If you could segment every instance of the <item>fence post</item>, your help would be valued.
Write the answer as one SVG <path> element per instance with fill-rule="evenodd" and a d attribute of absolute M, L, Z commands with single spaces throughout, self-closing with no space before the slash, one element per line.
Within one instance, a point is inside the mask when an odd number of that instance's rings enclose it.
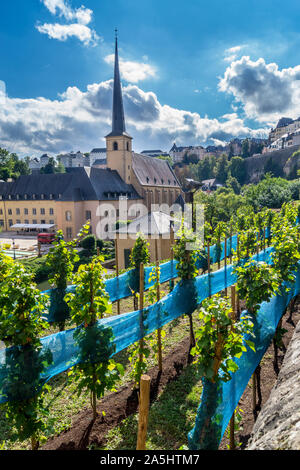
<path fill-rule="evenodd" d="M 207 247 L 207 259 L 208 275 L 209 291 L 209 298 L 211 297 L 211 293 L 210 276 L 210 245 L 208 242 Z"/>
<path fill-rule="evenodd" d="M 224 248 L 225 251 L 224 256 L 224 270 L 226 283 L 225 284 L 225 294 L 227 297 L 227 278 L 226 274 L 227 266 L 227 239 L 225 235 Z"/>
<path fill-rule="evenodd" d="M 155 240 L 155 247 L 156 267 L 156 274 L 157 278 L 156 280 L 157 284 L 156 291 L 156 297 L 157 303 L 160 299 L 160 286 L 159 271 L 158 250 L 158 242 L 156 238 Z M 158 348 L 158 362 L 159 372 L 163 371 L 162 370 L 162 351 L 161 332 L 161 328 L 158 328 L 157 332 Z"/>
<path fill-rule="evenodd" d="M 140 264 L 139 283 L 140 287 L 139 296 L 140 303 L 139 307 L 140 313 L 140 328 L 142 333 L 143 331 L 143 319 L 144 299 L 144 264 L 142 263 Z M 144 340 L 143 336 L 139 341 L 139 361 L 141 365 L 143 361 Z"/>
<path fill-rule="evenodd" d="M 115 252 L 116 268 L 117 284 L 119 281 L 118 279 L 119 275 L 119 266 L 118 249 L 118 241 L 116 237 L 115 242 Z M 117 303 L 117 313 L 119 316 L 120 312 L 120 301 L 118 298 Z"/>
<path fill-rule="evenodd" d="M 151 378 L 147 375 L 142 375 L 140 383 L 139 406 L 139 419 L 138 428 L 137 445 L 136 450 L 146 450 L 146 441 L 148 421 L 149 410 L 150 398 L 150 386 Z"/>
<path fill-rule="evenodd" d="M 230 420 L 230 450 L 234 450 L 235 448 L 235 441 L 234 434 L 235 428 L 234 430 L 235 420 L 235 410 Z M 235 322 L 236 318 L 236 291 L 235 286 L 231 286 L 231 298 L 232 314 L 232 318 Z"/>

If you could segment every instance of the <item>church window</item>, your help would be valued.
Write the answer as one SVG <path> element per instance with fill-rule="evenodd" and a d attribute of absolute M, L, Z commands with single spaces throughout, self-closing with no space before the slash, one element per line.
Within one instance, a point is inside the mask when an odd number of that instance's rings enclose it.
<path fill-rule="evenodd" d="M 129 151 L 129 145 L 128 141 L 126 145 L 127 151 Z"/>
<path fill-rule="evenodd" d="M 113 150 L 116 151 L 118 150 L 118 144 L 119 143 L 115 142 L 113 144 Z"/>

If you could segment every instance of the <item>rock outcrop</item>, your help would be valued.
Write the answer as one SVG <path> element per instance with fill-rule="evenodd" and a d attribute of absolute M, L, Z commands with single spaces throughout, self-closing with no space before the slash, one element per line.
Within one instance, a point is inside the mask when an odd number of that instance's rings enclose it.
<path fill-rule="evenodd" d="M 300 323 L 299 321 L 289 345 L 276 383 L 267 402 L 262 409 L 254 426 L 251 438 L 248 445 L 247 450 L 300 450 Z"/>

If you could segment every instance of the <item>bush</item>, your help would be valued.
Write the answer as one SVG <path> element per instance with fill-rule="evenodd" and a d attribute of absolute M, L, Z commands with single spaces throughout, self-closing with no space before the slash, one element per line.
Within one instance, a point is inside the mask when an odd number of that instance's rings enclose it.
<path fill-rule="evenodd" d="M 50 267 L 46 265 L 46 259 L 44 258 L 33 258 L 35 259 L 21 260 L 19 261 L 25 266 L 28 271 L 34 274 L 34 281 L 38 284 L 42 282 L 47 281 L 51 273 L 51 269 Z"/>
<path fill-rule="evenodd" d="M 80 246 L 85 249 L 91 252 L 95 250 L 96 246 L 96 239 L 95 235 L 91 234 L 89 235 L 88 235 L 80 242 Z"/>

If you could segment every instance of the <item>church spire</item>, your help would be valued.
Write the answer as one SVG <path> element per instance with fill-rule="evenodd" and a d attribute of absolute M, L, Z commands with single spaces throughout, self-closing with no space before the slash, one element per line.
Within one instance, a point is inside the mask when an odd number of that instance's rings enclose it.
<path fill-rule="evenodd" d="M 114 78 L 113 101 L 112 129 L 113 135 L 122 135 L 126 132 L 125 125 L 124 109 L 123 104 L 122 91 L 120 77 L 119 65 L 118 48 L 118 42 L 117 31 L 116 29 L 115 48 L 115 61 Z"/>

